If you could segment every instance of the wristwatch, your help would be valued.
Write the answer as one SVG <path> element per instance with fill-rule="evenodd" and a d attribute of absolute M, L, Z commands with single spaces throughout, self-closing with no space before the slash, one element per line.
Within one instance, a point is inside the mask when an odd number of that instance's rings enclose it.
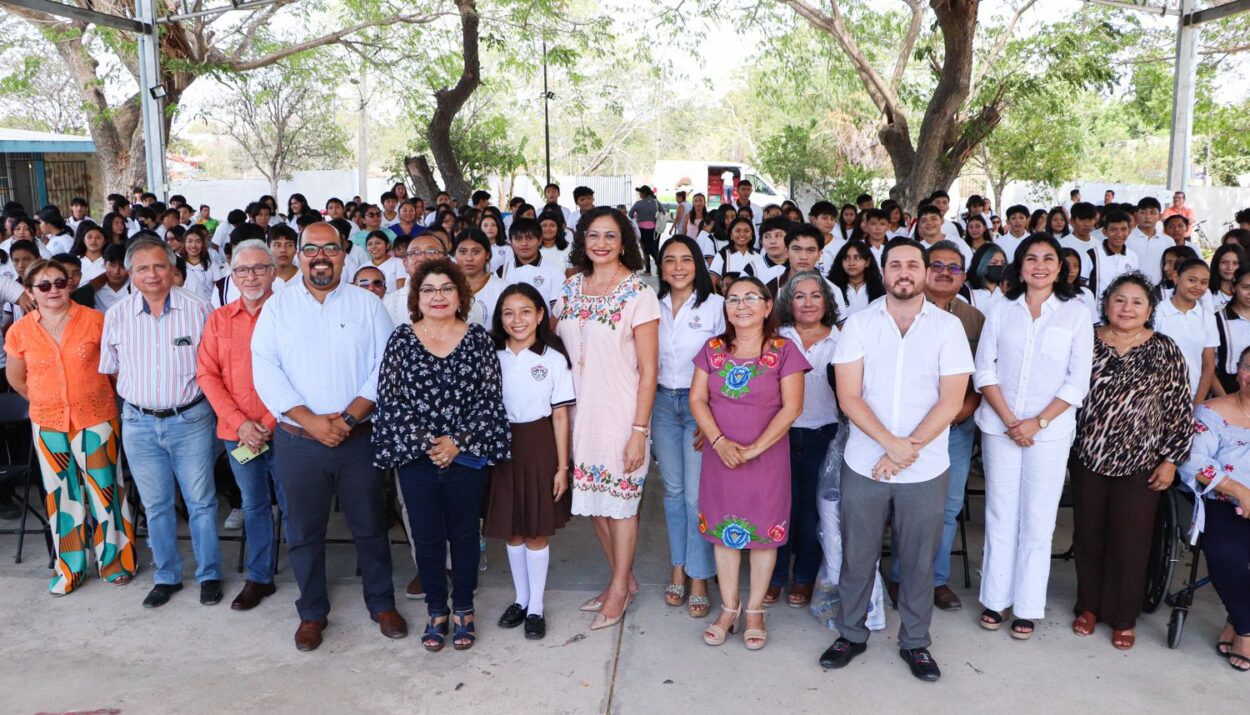
<path fill-rule="evenodd" d="M 350 428 L 355 428 L 359 424 L 359 420 L 355 416 L 347 412 L 343 412 L 342 418 L 345 424 Z"/>
<path fill-rule="evenodd" d="M 649 437 L 650 433 L 649 427 L 642 425 L 635 424 L 631 426 L 633 430 L 640 433 L 645 437 Z"/>
<path fill-rule="evenodd" d="M 1037 419 L 1039 424 L 1040 428 L 1043 429 L 1047 428 L 1050 422 L 1050 420 L 1039 416 Z"/>

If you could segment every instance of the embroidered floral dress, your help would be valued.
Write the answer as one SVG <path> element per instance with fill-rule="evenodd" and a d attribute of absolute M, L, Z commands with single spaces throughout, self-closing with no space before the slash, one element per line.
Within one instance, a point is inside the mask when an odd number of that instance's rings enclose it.
<path fill-rule="evenodd" d="M 788 521 L 791 511 L 791 481 L 789 441 L 787 435 L 757 457 L 734 469 L 727 468 L 707 441 L 704 445 L 699 488 L 699 531 L 708 541 L 735 549 L 777 548 L 787 543 L 790 527 Z M 708 373 L 709 406 L 718 426 L 726 438 L 742 445 L 749 445 L 759 437 L 782 407 L 781 378 L 811 369 L 801 350 L 790 340 L 776 337 L 758 358 L 740 359 L 732 356 L 723 340 L 715 337 L 694 358 L 695 366 Z"/>
<path fill-rule="evenodd" d="M 639 375 L 633 328 L 660 318 L 658 300 L 654 292 L 636 275 L 627 276 L 610 294 L 594 296 L 582 294 L 583 274 L 577 274 L 565 282 L 552 314 L 558 318 L 557 333 L 563 341 L 571 359 L 577 400 L 572 416 L 571 462 L 573 467 L 572 514 L 626 519 L 637 514 L 649 460 L 635 472 L 624 473 L 624 450 L 633 432 Z"/>

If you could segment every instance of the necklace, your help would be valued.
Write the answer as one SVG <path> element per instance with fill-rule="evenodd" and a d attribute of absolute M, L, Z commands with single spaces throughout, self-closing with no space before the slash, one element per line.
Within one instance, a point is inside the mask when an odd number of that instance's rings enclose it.
<path fill-rule="evenodd" d="M 1132 348 L 1136 343 L 1138 339 L 1145 331 L 1145 329 L 1140 330 L 1129 337 L 1127 342 L 1122 349 L 1120 341 L 1124 338 L 1113 328 L 1108 326 L 1107 331 L 1108 335 L 1112 337 L 1111 343 L 1118 353 L 1122 355 Z"/>
<path fill-rule="evenodd" d="M 55 335 L 63 329 L 67 323 L 69 318 L 69 311 L 67 311 L 61 316 L 61 320 L 54 325 L 48 321 L 49 316 L 46 314 L 41 312 L 41 318 L 40 322 L 48 332 Z"/>
<path fill-rule="evenodd" d="M 444 331 L 441 336 L 435 334 L 426 324 L 423 319 L 419 324 L 424 334 L 429 338 L 435 341 L 445 341 L 450 335 L 450 330 Z"/>

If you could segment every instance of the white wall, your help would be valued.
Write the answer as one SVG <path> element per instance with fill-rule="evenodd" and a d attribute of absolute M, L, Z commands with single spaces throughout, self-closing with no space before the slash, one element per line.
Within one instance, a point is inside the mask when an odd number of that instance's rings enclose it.
<path fill-rule="evenodd" d="M 183 194 L 192 205 L 209 204 L 214 217 L 223 220 L 229 211 L 236 208 L 244 209 L 246 205 L 269 193 L 269 183 L 262 179 L 237 179 L 233 180 L 188 180 L 172 182 L 170 194 Z M 280 208 L 284 213 L 288 197 L 293 193 L 303 193 L 312 208 L 322 210 L 328 198 L 337 197 L 346 202 L 358 193 L 358 180 L 356 171 L 327 171 L 295 171 L 292 180 L 279 182 L 277 198 Z M 375 203 L 379 201 L 381 193 L 390 189 L 391 183 L 384 177 L 370 177 L 368 181 L 369 195 L 363 198 Z"/>

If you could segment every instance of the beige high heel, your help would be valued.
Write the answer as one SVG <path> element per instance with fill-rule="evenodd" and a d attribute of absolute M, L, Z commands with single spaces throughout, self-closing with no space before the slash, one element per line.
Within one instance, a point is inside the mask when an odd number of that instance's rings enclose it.
<path fill-rule="evenodd" d="M 768 636 L 766 629 L 746 629 L 743 634 L 744 644 L 748 650 L 761 650 L 766 644 Z M 766 621 L 767 610 L 748 610 L 744 611 L 748 614 L 758 614 L 763 615 Z"/>
<path fill-rule="evenodd" d="M 703 635 L 705 643 L 710 646 L 721 646 L 726 640 L 728 635 L 736 632 L 741 610 L 741 606 L 732 609 L 722 604 L 721 609 L 726 613 L 732 614 L 734 617 L 727 630 L 715 623 L 710 624 L 705 630 Z"/>

